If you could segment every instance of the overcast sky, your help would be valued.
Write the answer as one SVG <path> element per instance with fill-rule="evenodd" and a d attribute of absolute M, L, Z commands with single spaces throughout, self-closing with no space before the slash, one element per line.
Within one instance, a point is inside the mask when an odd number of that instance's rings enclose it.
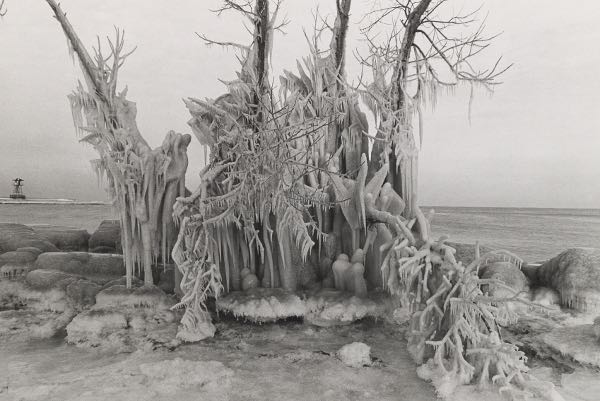
<path fill-rule="evenodd" d="M 425 134 L 420 165 L 420 203 L 425 205 L 567 207 L 600 208 L 600 85 L 597 72 L 600 65 L 600 4 L 595 0 L 562 1 L 550 0 L 449 0 L 456 9 L 483 6 L 482 15 L 488 14 L 487 25 L 489 33 L 502 32 L 480 64 L 491 64 L 498 55 L 515 64 L 492 96 L 477 92 L 469 124 L 467 89 L 442 97 L 434 111 L 425 118 Z M 73 88 L 79 75 L 78 67 L 70 61 L 64 36 L 44 0 L 8 0 L 9 14 L 0 21 L 0 197 L 8 195 L 12 177 L 23 177 L 29 197 L 105 199 L 88 162 L 95 157 L 93 150 L 77 142 L 66 97 Z M 219 17 L 209 12 L 221 3 L 216 0 L 61 0 L 61 4 L 85 44 L 94 45 L 96 34 L 111 35 L 114 25 L 127 29 L 127 44 L 139 46 L 120 74 L 120 84 L 129 86 L 128 98 L 137 103 L 139 128 L 152 146 L 158 146 L 170 128 L 187 134 L 189 117 L 181 99 L 188 96 L 216 97 L 224 91 L 218 79 L 231 79 L 237 66 L 234 52 L 205 47 L 194 33 L 199 31 L 217 39 L 246 41 L 247 37 L 239 19 L 229 13 Z M 286 36 L 277 35 L 273 53 L 273 70 L 294 69 L 295 60 L 307 53 L 302 28 L 312 25 L 311 10 L 319 6 L 321 13 L 333 15 L 335 0 L 286 0 L 282 11 L 291 19 Z M 349 49 L 362 48 L 357 23 L 374 2 L 366 0 L 353 0 Z M 202 149 L 195 139 L 189 149 L 188 188 L 198 184 L 197 174 L 203 165 Z M 359 71 L 355 59 L 348 59 L 350 78 Z"/>

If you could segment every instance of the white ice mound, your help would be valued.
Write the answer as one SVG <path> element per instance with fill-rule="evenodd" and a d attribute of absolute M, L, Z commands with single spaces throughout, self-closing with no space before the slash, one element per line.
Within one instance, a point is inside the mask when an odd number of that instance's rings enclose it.
<path fill-rule="evenodd" d="M 247 320 L 260 323 L 269 322 L 295 317 L 300 317 L 304 316 L 306 308 L 303 300 L 295 293 L 279 288 L 255 288 L 244 292 L 232 292 L 223 297 L 219 298 L 216 303 L 218 311 L 230 313 L 237 317 L 241 317 Z"/>
<path fill-rule="evenodd" d="M 372 361 L 370 355 L 370 346 L 361 342 L 354 342 L 343 346 L 337 353 L 337 357 L 346 365 L 350 367 L 357 368 L 363 367 L 372 365 Z"/>
<path fill-rule="evenodd" d="M 330 289 L 324 289 L 307 298 L 305 321 L 318 326 L 327 327 L 337 325 L 349 324 L 355 321 L 368 317 L 372 317 L 376 318 L 384 315 L 388 304 L 386 300 L 381 294 L 375 293 L 371 293 L 366 297 L 359 297 L 347 292 Z"/>
<path fill-rule="evenodd" d="M 171 311 L 170 307 L 175 303 L 172 299 L 158 288 L 153 286 L 146 286 L 128 289 L 124 286 L 116 285 L 99 292 L 96 297 L 96 304 L 91 308 L 77 315 L 66 328 L 68 342 L 74 344 L 85 347 L 100 347 L 114 349 L 122 351 L 131 351 L 137 349 L 165 345 L 169 346 L 176 345 L 176 331 L 179 318 L 178 311 Z"/>

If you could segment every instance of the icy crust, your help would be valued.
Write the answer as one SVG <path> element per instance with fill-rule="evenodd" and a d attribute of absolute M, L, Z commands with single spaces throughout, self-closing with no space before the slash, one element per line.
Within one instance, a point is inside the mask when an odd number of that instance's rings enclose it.
<path fill-rule="evenodd" d="M 49 311 L 38 311 L 22 309 L 20 310 L 8 310 L 0 311 L 0 341 L 15 340 L 22 341 L 26 341 L 34 339 L 46 339 L 54 336 L 65 328 L 74 315 L 74 311 L 60 313 Z"/>
<path fill-rule="evenodd" d="M 67 336 L 67 342 L 83 347 L 99 347 L 112 349 L 122 352 L 129 352 L 138 349 L 150 349 L 160 346 L 174 346 L 178 344 L 176 338 L 177 326 L 179 319 L 179 312 L 169 310 L 176 303 L 156 286 L 146 286 L 128 289 L 121 285 L 115 285 L 99 292 L 96 297 L 96 304 L 88 310 L 79 314 L 66 326 Z"/>
<path fill-rule="evenodd" d="M 12 338 L 25 341 L 31 339 L 49 338 L 62 331 L 77 312 L 85 308 L 92 303 L 94 295 L 100 288 L 95 284 L 74 276 L 46 274 L 42 271 L 35 271 L 29 273 L 25 280 L 12 281 L 0 280 L 0 339 Z"/>
<path fill-rule="evenodd" d="M 506 401 L 507 399 L 502 389 L 495 386 L 480 386 L 476 384 L 463 384 L 461 377 L 457 374 L 446 372 L 434 363 L 432 359 L 418 367 L 417 372 L 418 377 L 426 381 L 431 382 L 434 387 L 439 398 L 445 401 Z M 527 383 L 525 388 L 520 389 L 528 401 L 566 401 L 551 382 L 543 381 L 537 379 L 533 376 L 526 374 Z"/>
<path fill-rule="evenodd" d="M 368 317 L 372 317 L 376 318 L 384 316 L 389 307 L 387 297 L 381 293 L 371 293 L 366 297 L 357 297 L 350 293 L 340 291 L 331 289 L 323 289 L 313 295 L 309 296 L 306 302 L 306 308 L 305 321 L 317 326 L 328 327 L 338 325 L 349 324 L 355 321 Z"/>
<path fill-rule="evenodd" d="M 566 358 L 569 358 L 576 362 L 585 366 L 591 366 L 596 368 L 600 368 L 600 344 L 595 333 L 593 325 L 578 325 L 574 326 L 559 327 L 549 332 L 539 334 L 539 340 L 549 353 L 557 353 Z"/>
<path fill-rule="evenodd" d="M 139 368 L 142 374 L 148 377 L 152 381 L 160 381 L 160 393 L 165 394 L 171 394 L 177 392 L 179 389 L 189 387 L 200 387 L 206 390 L 217 390 L 230 385 L 230 380 L 234 375 L 233 370 L 228 368 L 222 363 L 218 361 L 193 361 L 177 358 L 172 360 L 141 364 Z"/>
<path fill-rule="evenodd" d="M 305 303 L 296 293 L 285 290 L 281 288 L 256 288 L 241 292 L 232 292 L 223 297 L 217 299 L 216 305 L 219 312 L 231 313 L 236 317 L 259 323 L 272 322 L 294 317 L 300 317 L 304 316 L 306 309 Z"/>
<path fill-rule="evenodd" d="M 513 343 L 540 359 L 549 359 L 571 369 L 581 366 L 600 368 L 600 342 L 595 332 L 595 327 L 592 323 L 596 314 L 580 313 L 571 310 L 551 309 L 543 309 L 535 307 L 520 311 L 519 318 L 516 323 L 505 328 L 502 335 L 506 341 Z"/>

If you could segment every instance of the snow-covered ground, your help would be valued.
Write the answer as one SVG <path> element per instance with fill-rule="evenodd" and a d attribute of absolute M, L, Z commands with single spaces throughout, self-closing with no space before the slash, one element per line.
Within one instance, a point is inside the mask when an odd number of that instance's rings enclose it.
<path fill-rule="evenodd" d="M 24 343 L 13 342 L 0 344 L 0 400 L 280 400 L 391 400 L 430 401 L 436 399 L 433 387 L 417 377 L 414 365 L 407 352 L 403 336 L 397 327 L 370 321 L 342 327 L 322 328 L 296 323 L 253 325 L 229 321 L 217 324 L 218 331 L 216 337 L 197 344 L 181 346 L 172 351 L 165 349 L 140 351 L 129 354 L 117 354 L 67 345 L 62 339 L 56 339 Z M 358 368 L 346 366 L 338 357 L 337 351 L 345 345 L 354 342 L 362 342 L 371 347 L 372 365 Z"/>
<path fill-rule="evenodd" d="M 407 352 L 402 328 L 391 324 L 369 320 L 345 326 L 323 328 L 295 322 L 263 324 L 250 324 L 225 319 L 217 323 L 217 336 L 199 343 L 183 345 L 171 350 L 167 348 L 149 349 L 125 353 L 69 345 L 61 338 L 23 342 L 13 338 L 0 344 L 0 400 L 251 400 L 385 400 L 432 401 L 437 399 L 433 386 L 417 377 L 416 367 Z M 546 361 L 531 360 L 532 372 L 537 378 L 554 383 L 558 391 L 566 401 L 597 401 L 600 393 L 600 375 L 598 371 L 579 368 L 566 371 Z M 473 386 L 459 388 L 449 399 L 458 401 L 503 400 L 499 394 L 481 393 Z"/>

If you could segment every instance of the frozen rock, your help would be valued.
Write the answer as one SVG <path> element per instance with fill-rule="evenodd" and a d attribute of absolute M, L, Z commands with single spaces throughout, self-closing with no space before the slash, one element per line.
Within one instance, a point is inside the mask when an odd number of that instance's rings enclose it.
<path fill-rule="evenodd" d="M 562 305 L 579 311 L 596 310 L 600 309 L 600 249 L 590 248 L 573 248 L 563 252 L 537 268 L 534 277 L 535 285 L 549 287 L 559 292 Z"/>
<path fill-rule="evenodd" d="M 218 311 L 230 313 L 237 317 L 241 317 L 253 322 L 270 322 L 295 317 L 300 317 L 304 316 L 305 310 L 305 303 L 297 294 L 280 288 L 254 288 L 244 292 L 232 292 L 222 297 L 218 298 L 216 303 Z"/>
<path fill-rule="evenodd" d="M 119 220 L 103 220 L 99 226 L 89 239 L 89 251 L 99 253 L 122 253 L 121 240 L 121 232 Z"/>
<path fill-rule="evenodd" d="M 72 282 L 66 286 L 66 289 L 65 289 L 67 297 L 73 304 L 81 308 L 82 307 L 95 304 L 96 295 L 102 288 L 97 284 L 88 280 L 81 279 Z"/>
<path fill-rule="evenodd" d="M 30 252 L 20 250 L 22 251 L 10 251 L 0 255 L 0 266 L 7 264 L 22 265 L 33 265 L 33 263 L 37 259 L 37 255 Z"/>
<path fill-rule="evenodd" d="M 117 285 L 102 290 L 96 296 L 96 304 L 89 309 L 77 315 L 66 328 L 68 342 L 84 347 L 101 347 L 126 352 L 158 345 L 177 344 L 176 336 L 178 319 L 178 312 L 171 311 L 170 307 L 174 305 L 174 301 L 157 287 L 151 286 L 145 286 L 128 289 L 124 286 Z"/>
<path fill-rule="evenodd" d="M 126 276 L 122 276 L 122 277 L 110 281 L 103 285 L 101 289 L 103 290 L 108 288 L 111 287 L 119 285 L 120 286 L 126 286 L 127 280 L 126 281 Z M 141 287 L 145 285 L 144 281 L 136 277 L 132 277 L 132 282 L 131 286 L 135 288 L 136 287 Z"/>
<path fill-rule="evenodd" d="M 84 276 L 92 281 L 96 281 L 102 284 L 120 277 L 125 274 L 125 268 L 123 259 L 121 255 L 80 252 L 55 252 L 42 254 L 36 259 L 35 267 L 39 269 L 54 270 Z"/>
<path fill-rule="evenodd" d="M 135 287 L 129 289 L 122 285 L 115 285 L 99 292 L 96 296 L 96 306 L 99 308 L 112 308 L 116 309 L 123 308 L 148 308 L 158 310 L 162 309 L 167 310 L 175 305 L 175 301 L 156 286 L 149 286 Z"/>
<path fill-rule="evenodd" d="M 359 297 L 347 292 L 331 289 L 323 289 L 309 296 L 306 302 L 306 306 L 305 321 L 314 325 L 326 327 L 332 326 L 349 324 L 358 320 L 369 317 L 376 318 L 384 316 L 388 310 L 391 312 L 391 307 L 390 298 L 383 293 L 374 292 L 369 293 L 367 297 Z"/>
<path fill-rule="evenodd" d="M 450 246 L 456 250 L 455 257 L 458 262 L 462 262 L 464 266 L 468 266 L 472 262 L 475 260 L 476 250 L 476 245 L 474 244 L 455 243 L 451 242 L 446 242 L 446 244 Z M 494 250 L 489 247 L 480 245 L 480 255 L 484 255 Z"/>
<path fill-rule="evenodd" d="M 56 247 L 46 239 L 31 228 L 21 224 L 11 223 L 0 223 L 0 253 L 15 251 L 20 248 L 29 247 L 37 248 L 44 252 L 55 252 L 59 250 Z"/>
<path fill-rule="evenodd" d="M 343 346 L 336 354 L 339 359 L 346 365 L 350 367 L 357 368 L 368 366 L 372 366 L 372 361 L 370 355 L 370 347 L 362 342 L 354 342 Z"/>
<path fill-rule="evenodd" d="M 19 248 L 15 251 L 20 252 L 27 252 L 33 255 L 35 255 L 36 258 L 41 254 L 44 252 L 38 248 L 34 247 L 21 247 L 23 248 Z"/>
<path fill-rule="evenodd" d="M 484 291 L 489 291 L 490 295 L 493 296 L 503 298 L 509 298 L 521 293 L 528 291 L 528 281 L 526 277 L 519 268 L 518 266 L 511 262 L 499 261 L 501 262 L 494 262 L 483 267 L 480 272 L 481 279 L 495 279 L 501 281 L 510 289 L 500 286 L 492 284 L 485 286 Z"/>
<path fill-rule="evenodd" d="M 65 289 L 68 284 L 82 278 L 74 275 L 55 270 L 37 269 L 28 273 L 24 281 L 31 287 L 38 290 L 47 290 L 52 288 Z"/>
<path fill-rule="evenodd" d="M 90 235 L 87 230 L 73 227 L 71 227 L 43 224 L 45 225 L 30 225 L 30 227 L 34 229 L 35 232 L 39 234 L 57 247 L 61 251 L 88 251 L 88 242 Z"/>
<path fill-rule="evenodd" d="M 53 337 L 63 330 L 69 322 L 73 316 L 72 313 L 60 313 L 49 311 L 39 311 L 28 309 L 0 311 L 0 341 L 11 340 L 26 341 L 34 339 L 45 339 Z"/>
<path fill-rule="evenodd" d="M 40 304 L 44 305 L 50 302 L 64 301 L 71 308 L 75 310 L 82 310 L 95 303 L 96 294 L 100 291 L 101 287 L 97 284 L 80 276 L 70 274 L 58 271 L 38 269 L 28 273 L 25 279 L 26 287 L 16 295 L 23 298 L 23 303 L 35 308 L 35 304 Z"/>
<path fill-rule="evenodd" d="M 32 268 L 37 257 L 36 254 L 27 251 L 23 251 L 11 251 L 0 255 L 0 279 L 16 279 L 25 275 Z"/>

